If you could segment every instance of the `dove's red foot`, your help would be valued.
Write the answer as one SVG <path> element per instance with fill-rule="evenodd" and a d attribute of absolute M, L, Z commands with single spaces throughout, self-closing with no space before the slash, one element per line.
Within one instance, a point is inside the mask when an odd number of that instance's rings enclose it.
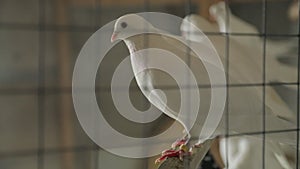
<path fill-rule="evenodd" d="M 191 154 L 191 150 L 190 152 L 187 145 L 187 140 L 183 139 L 180 140 L 178 140 L 172 144 L 172 148 L 168 150 L 163 151 L 161 157 L 155 160 L 155 162 L 156 164 L 161 162 L 165 160 L 170 157 L 176 157 L 180 159 L 182 161 L 184 156 L 190 156 Z"/>
<path fill-rule="evenodd" d="M 181 146 L 182 145 L 186 145 L 188 141 L 187 139 L 180 139 L 178 140 L 177 140 L 173 143 L 171 147 L 174 149 L 175 149 Z"/>

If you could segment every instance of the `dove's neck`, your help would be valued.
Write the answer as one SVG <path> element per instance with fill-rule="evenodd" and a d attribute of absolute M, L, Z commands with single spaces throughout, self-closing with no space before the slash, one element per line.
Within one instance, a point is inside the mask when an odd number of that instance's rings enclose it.
<path fill-rule="evenodd" d="M 141 35 L 132 36 L 126 39 L 124 39 L 124 41 L 129 50 L 130 54 L 135 52 L 139 50 L 145 49 L 147 48 L 147 44 L 149 39 L 149 36 L 146 34 L 139 34 Z"/>
<path fill-rule="evenodd" d="M 146 49 L 150 46 L 147 45 L 149 41 L 149 36 L 146 34 L 139 34 L 141 35 L 132 36 L 124 40 L 125 43 L 128 48 L 130 53 L 131 61 L 134 67 L 137 66 L 136 68 L 140 68 L 142 69 L 146 67 L 146 63 L 149 58 L 141 53 L 142 52 L 136 52 L 145 49 Z"/>
<path fill-rule="evenodd" d="M 135 44 L 132 40 L 126 39 L 124 41 L 130 53 L 131 54 L 132 54 L 137 51 L 137 48 Z"/>
<path fill-rule="evenodd" d="M 146 48 L 144 46 L 143 44 L 144 40 L 143 42 L 144 36 L 142 35 L 135 35 L 137 36 L 133 36 L 126 39 L 124 41 L 130 53 L 130 58 L 133 70 L 135 74 L 143 70 L 148 66 L 146 64 L 147 60 L 146 56 L 142 55 L 142 53 L 136 52 Z"/>

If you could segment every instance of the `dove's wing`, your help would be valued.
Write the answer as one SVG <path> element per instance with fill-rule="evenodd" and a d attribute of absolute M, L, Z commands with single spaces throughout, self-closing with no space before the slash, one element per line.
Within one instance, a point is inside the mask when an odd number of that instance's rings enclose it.
<path fill-rule="evenodd" d="M 263 109 L 265 106 L 266 112 L 266 116 L 267 130 L 272 130 L 293 129 L 297 126 L 291 122 L 296 120 L 295 116 L 288 107 L 273 89 L 274 88 L 266 87 L 266 105 L 263 105 L 263 95 L 262 86 L 242 85 L 245 84 L 254 84 L 262 79 L 262 71 L 261 66 L 251 59 L 251 53 L 244 51 L 242 46 L 232 40 L 230 45 L 229 73 L 229 83 L 238 85 L 228 88 L 228 99 L 229 129 L 233 132 L 241 133 L 256 132 L 263 132 Z M 209 38 L 215 46 L 219 53 L 221 58 L 225 58 L 225 39 L 219 38 Z M 296 139 L 293 134 L 289 134 L 285 140 L 274 135 L 273 138 L 281 142 L 287 142 L 296 145 L 293 141 Z M 290 120 L 289 121 L 283 120 L 281 118 Z"/>
<path fill-rule="evenodd" d="M 229 72 L 230 78 L 228 83 L 257 84 L 262 83 L 263 76 L 262 57 L 263 52 L 262 49 L 262 43 L 260 37 L 248 37 L 244 38 L 238 37 L 230 37 L 229 52 L 229 66 L 230 64 Z M 296 122 L 295 114 L 290 110 L 286 104 L 275 91 L 271 88 L 267 88 L 266 95 L 266 104 L 273 109 L 275 114 L 281 117 Z M 285 67 L 281 64 L 278 61 L 275 57 L 268 56 L 266 73 L 267 79 L 271 80 L 278 81 L 277 77 L 283 77 L 289 81 L 295 78 L 297 73 L 293 68 Z M 231 18 L 232 26 L 229 31 L 238 32 L 242 28 L 243 31 L 258 33 L 256 29 L 252 26 L 233 15 L 229 11 L 229 17 Z M 225 5 L 223 1 L 217 4 L 212 6 L 211 9 L 212 12 L 216 18 L 221 31 L 224 31 L 222 27 L 225 23 Z M 210 39 L 216 47 L 216 48 L 224 61 L 224 54 L 226 51 L 225 39 L 224 38 L 209 36 Z M 186 17 L 196 27 L 204 25 L 211 25 L 203 28 L 212 27 L 216 27 L 213 29 L 217 29 L 217 25 L 206 22 L 203 22 L 203 20 L 201 16 L 193 15 L 193 17 Z M 203 38 L 197 34 L 193 33 L 195 31 L 192 26 L 188 26 L 189 23 L 184 22 L 181 28 L 186 27 L 191 28 L 191 32 L 188 36 L 184 36 L 188 39 L 193 40 Z M 272 67 L 277 69 L 280 71 L 273 71 Z M 202 27 L 198 28 L 202 30 Z M 183 30 L 186 32 L 188 30 Z"/>
<path fill-rule="evenodd" d="M 135 78 L 139 87 L 148 100 L 159 109 L 164 112 L 168 112 L 167 115 L 176 120 L 177 118 L 177 113 L 167 106 L 166 105 L 166 101 L 167 101 L 164 95 L 158 90 L 156 90 L 158 85 L 155 81 L 155 77 L 153 77 L 153 70 L 148 69 L 146 62 L 145 64 L 146 59 L 147 61 L 150 59 L 143 58 L 145 57 L 140 54 L 136 53 L 132 53 L 131 56 L 132 67 L 135 74 Z M 139 67 L 144 67 L 141 69 L 146 69 L 145 71 L 138 71 L 142 68 Z"/>
<path fill-rule="evenodd" d="M 229 47 L 230 53 L 229 66 L 230 64 L 229 71 L 229 84 L 249 84 L 262 83 L 262 75 L 263 73 L 262 66 L 259 62 L 258 56 L 260 52 L 252 51 L 251 53 L 246 49 L 239 43 L 233 39 L 229 42 L 231 43 Z M 286 120 L 296 123 L 296 115 L 292 112 L 284 101 L 280 97 L 274 89 L 270 87 L 266 87 L 266 109 L 271 111 L 277 116 Z M 225 57 L 226 47 L 225 42 L 226 44 L 225 38 L 211 37 L 210 38 L 217 50 L 220 55 L 220 58 L 225 66 Z M 164 38 L 171 44 L 176 44 L 177 48 L 183 51 L 187 51 L 187 48 L 181 45 L 177 45 L 174 39 L 168 38 Z M 262 89 L 256 86 L 256 93 L 258 98 L 260 98 L 259 101 L 262 101 L 262 96 L 261 95 Z M 200 61 L 195 57 L 191 57 L 191 63 L 196 63 Z M 205 72 L 205 70 L 201 70 L 195 71 L 196 74 L 200 72 Z M 203 48 L 207 47 L 210 45 L 200 44 Z M 194 42 L 190 42 L 190 46 L 194 44 Z M 203 82 L 202 78 L 199 82 Z M 213 52 L 209 52 L 211 53 L 206 54 L 213 54 Z M 255 99 L 255 97 L 252 98 Z"/>

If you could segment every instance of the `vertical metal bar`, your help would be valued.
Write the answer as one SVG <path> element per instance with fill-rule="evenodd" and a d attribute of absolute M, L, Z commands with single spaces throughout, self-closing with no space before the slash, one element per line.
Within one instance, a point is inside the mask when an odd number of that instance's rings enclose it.
<path fill-rule="evenodd" d="M 191 0 L 186 0 L 185 3 L 186 1 L 185 6 L 185 14 L 186 16 L 191 14 L 192 10 L 191 12 L 192 7 L 192 3 Z"/>
<path fill-rule="evenodd" d="M 265 105 L 266 101 L 266 41 L 267 27 L 266 23 L 267 19 L 267 1 L 265 0 L 263 0 L 262 9 L 262 17 L 263 39 L 263 64 L 263 85 L 262 94 L 263 100 L 262 98 L 263 103 L 262 112 L 263 112 L 262 119 L 263 130 L 262 135 L 263 140 L 262 153 L 262 168 L 265 169 L 266 165 L 265 160 L 265 154 L 266 134 L 265 129 L 266 131 L 266 109 Z"/>
<path fill-rule="evenodd" d="M 298 0 L 298 65 L 297 72 L 298 70 L 297 83 L 297 110 L 296 108 L 297 112 L 297 145 L 296 152 L 297 150 L 296 155 L 296 168 L 299 169 L 299 116 L 300 118 L 299 113 L 299 105 L 300 93 L 299 89 L 300 90 L 299 86 L 300 84 L 300 72 L 299 74 L 300 68 L 300 49 L 299 51 L 300 43 L 300 0 Z"/>
<path fill-rule="evenodd" d="M 101 2 L 103 1 L 99 0 L 95 0 L 94 5 L 94 11 L 95 9 L 94 16 L 94 31 L 97 31 L 97 29 L 100 21 L 101 24 L 101 11 L 102 13 Z M 99 161 L 100 155 L 100 151 L 101 151 L 100 147 L 96 144 L 95 143 L 94 158 L 95 162 L 94 163 L 94 169 L 99 169 L 100 167 Z M 99 90 L 100 94 L 103 90 Z M 101 96 L 102 95 L 98 96 L 101 97 Z M 98 11 L 99 9 L 99 13 Z M 97 127 L 96 125 L 95 127 Z M 97 93 L 97 90 L 96 91 Z"/>
<path fill-rule="evenodd" d="M 142 1 L 144 2 L 143 4 L 144 12 L 149 12 L 150 8 L 150 2 L 151 1 L 147 0 Z M 144 36 L 143 41 L 143 46 L 146 50 L 148 48 L 149 44 L 149 38 L 146 33 L 146 36 Z M 149 160 L 151 160 L 151 158 L 148 158 L 146 161 L 145 159 L 142 167 L 144 168 L 148 168 L 149 164 Z M 143 102 L 143 106 L 147 107 L 148 101 L 144 96 Z M 147 130 L 144 125 L 142 131 L 143 132 L 142 135 L 144 135 L 144 132 L 147 132 Z M 144 26 L 145 32 L 149 31 L 147 26 Z M 146 59 L 145 61 L 147 65 L 148 60 L 147 57 L 145 57 Z M 146 56 L 149 53 L 145 53 Z M 147 143 L 143 143 L 141 144 L 145 144 Z M 129 90 L 128 88 L 127 90 Z"/>
<path fill-rule="evenodd" d="M 192 6 L 191 0 L 186 0 L 185 3 L 185 16 L 189 15 L 191 12 L 191 4 Z M 187 58 L 187 64 L 190 69 L 191 63 L 191 58 L 190 60 L 191 54 L 191 49 L 189 48 L 190 44 L 189 46 L 190 41 L 187 42 L 188 45 L 186 49 Z M 191 103 L 191 99 L 190 96 L 191 96 L 190 92 L 191 92 L 190 88 L 190 84 L 189 83 L 185 83 L 189 85 L 188 86 L 184 86 L 184 88 L 186 87 L 188 91 L 188 95 L 187 100 L 188 99 L 186 103 Z M 189 160 L 188 158 L 184 158 L 184 167 L 185 169 L 189 169 L 190 167 Z M 190 76 L 187 69 L 186 71 L 185 69 L 186 75 L 186 81 L 189 82 L 191 77 Z M 190 118 L 190 110 L 185 110 L 188 112 L 184 112 L 188 117 L 189 120 Z M 188 108 L 192 106 L 190 105 L 189 105 Z M 193 139 L 195 138 L 191 138 L 189 139 Z M 189 144 L 188 142 L 188 146 L 190 146 Z M 190 33 L 189 31 L 188 33 Z"/>
<path fill-rule="evenodd" d="M 228 141 L 229 137 L 229 122 L 230 124 L 229 115 L 229 98 L 230 94 L 229 89 L 229 66 L 230 66 L 229 62 L 230 50 L 229 52 L 230 44 L 230 39 L 228 31 L 230 26 L 229 7 L 229 0 L 225 0 L 226 6 L 226 23 L 225 42 L 225 63 L 226 87 L 226 108 L 226 120 L 225 124 L 226 132 L 225 139 L 226 137 L 225 144 L 225 149 L 226 155 L 225 162 L 226 168 L 229 168 L 229 159 L 228 161 L 229 149 L 228 147 L 229 145 Z"/>
<path fill-rule="evenodd" d="M 43 130 L 45 129 L 44 122 L 44 114 L 45 94 L 45 78 L 44 80 L 45 72 L 45 22 L 44 24 L 45 16 L 45 4 L 44 0 L 40 0 L 38 1 L 39 11 L 39 16 L 38 37 L 38 79 L 37 100 L 37 106 L 38 116 L 37 121 L 38 119 L 38 142 L 37 163 L 37 168 L 39 169 L 43 169 L 44 167 L 44 157 L 45 153 L 44 146 L 44 139 L 45 141 L 44 135 L 45 131 Z"/>

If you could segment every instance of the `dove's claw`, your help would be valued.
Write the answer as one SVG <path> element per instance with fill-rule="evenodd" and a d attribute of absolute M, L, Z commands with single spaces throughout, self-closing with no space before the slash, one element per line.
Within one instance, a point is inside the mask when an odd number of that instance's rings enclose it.
<path fill-rule="evenodd" d="M 155 160 L 156 165 L 157 164 L 162 162 L 168 158 L 175 157 L 181 159 L 179 160 L 183 160 L 184 156 L 189 156 L 193 153 L 189 152 L 186 152 L 182 150 L 167 150 L 163 152 L 161 157 Z"/>
<path fill-rule="evenodd" d="M 186 145 L 188 141 L 187 139 L 179 139 L 181 140 L 177 140 L 172 144 L 172 148 L 175 149 L 181 146 L 182 145 Z"/>
<path fill-rule="evenodd" d="M 161 157 L 155 160 L 155 162 L 156 164 L 161 162 L 167 159 L 168 158 L 172 157 L 176 157 L 180 159 L 181 160 L 183 160 L 183 157 L 186 156 L 190 156 L 191 154 L 187 145 L 187 140 L 185 140 L 181 139 L 183 140 L 178 140 L 174 143 L 172 144 L 172 148 L 168 150 L 163 151 Z"/>
<path fill-rule="evenodd" d="M 179 157 L 180 155 L 180 151 L 176 150 L 175 150 L 169 149 L 171 150 L 166 150 L 162 152 L 162 156 L 159 158 L 155 160 L 155 162 L 156 164 L 161 162 L 165 160 L 169 157 Z"/>
<path fill-rule="evenodd" d="M 185 169 L 183 159 L 187 159 L 189 164 L 188 163 L 189 167 L 188 169 L 196 169 L 199 165 L 209 148 L 212 140 L 208 140 L 204 142 L 203 143 L 194 145 L 190 148 L 187 146 L 187 142 L 178 146 L 175 147 L 177 148 L 172 148 L 163 152 L 162 151 L 162 156 L 156 160 L 156 164 L 160 162 L 160 167 L 159 165 L 158 169 Z"/>

